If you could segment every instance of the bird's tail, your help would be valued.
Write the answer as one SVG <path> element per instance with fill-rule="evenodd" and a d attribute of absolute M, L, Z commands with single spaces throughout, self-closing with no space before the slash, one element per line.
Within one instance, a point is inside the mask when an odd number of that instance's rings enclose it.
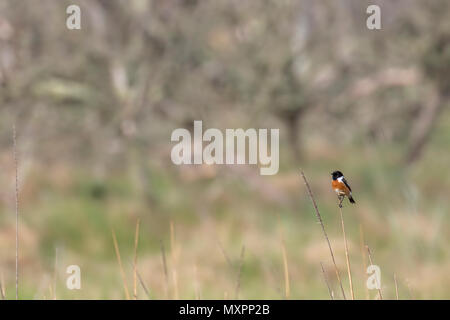
<path fill-rule="evenodd" d="M 355 201 L 351 195 L 347 198 L 349 198 L 350 203 L 355 204 Z"/>

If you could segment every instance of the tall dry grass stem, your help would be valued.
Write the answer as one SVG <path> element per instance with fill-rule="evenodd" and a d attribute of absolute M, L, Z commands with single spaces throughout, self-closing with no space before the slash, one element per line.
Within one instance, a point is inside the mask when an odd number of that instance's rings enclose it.
<path fill-rule="evenodd" d="M 371 265 L 374 265 L 372 258 L 371 250 L 370 249 L 368 245 L 366 245 L 366 248 L 368 253 L 369 261 Z M 382 294 L 381 283 L 380 284 L 380 288 L 378 289 L 380 300 L 384 299 L 383 298 Z"/>
<path fill-rule="evenodd" d="M 343 287 L 339 271 L 337 267 L 333 251 L 327 234 L 324 225 L 319 211 L 314 197 L 308 182 L 304 174 L 303 170 L 301 170 L 301 174 L 303 178 L 306 187 L 308 191 L 309 196 L 313 204 L 316 214 L 318 221 L 321 225 L 324 236 L 327 242 L 332 260 L 335 270 L 336 275 L 339 283 L 342 294 L 344 299 L 346 299 L 345 293 Z"/>
<path fill-rule="evenodd" d="M 282 239 L 281 242 L 282 251 L 283 261 L 284 278 L 285 290 L 285 298 L 288 299 L 290 298 L 290 287 L 289 270 L 287 256 L 287 252 L 284 239 Z"/>
<path fill-rule="evenodd" d="M 197 266 L 198 265 L 194 264 L 194 288 L 195 300 L 200 300 L 201 298 L 200 285 L 198 277 L 198 271 Z"/>
<path fill-rule="evenodd" d="M 346 259 L 347 269 L 349 280 L 349 284 L 352 301 L 353 300 L 355 299 L 354 294 L 352 278 L 349 255 L 348 246 L 346 236 L 344 221 L 342 210 L 342 206 L 339 206 L 339 208 L 341 223 L 343 235 L 345 250 Z"/>
<path fill-rule="evenodd" d="M 55 300 L 57 299 L 56 294 L 57 279 L 58 263 L 58 247 L 55 247 L 55 262 L 54 267 L 53 284 L 53 299 Z"/>
<path fill-rule="evenodd" d="M 224 257 L 227 262 L 227 263 L 232 270 L 233 268 L 233 264 L 226 251 L 220 241 L 217 241 L 217 243 Z"/>
<path fill-rule="evenodd" d="M 0 295 L 2 300 L 5 300 L 5 294 L 3 285 L 3 281 L 1 279 L 0 281 Z"/>
<path fill-rule="evenodd" d="M 360 233 L 360 247 L 363 263 L 363 269 L 364 267 L 363 274 L 365 275 L 367 272 L 366 252 L 364 246 L 364 242 L 365 244 L 363 229 L 361 224 L 359 225 Z M 365 293 L 367 301 L 369 298 L 370 300 L 369 288 L 368 290 L 367 286 L 363 286 L 365 287 Z"/>
<path fill-rule="evenodd" d="M 327 277 L 326 274 L 324 267 L 322 262 L 320 262 L 321 268 L 325 283 L 326 283 L 329 293 L 331 299 L 334 300 L 334 296 L 333 291 L 332 291 Z"/>
<path fill-rule="evenodd" d="M 135 235 L 134 250 L 133 270 L 133 296 L 136 301 L 137 299 L 137 251 L 139 238 L 139 234 L 140 220 L 138 219 L 137 218 Z"/>
<path fill-rule="evenodd" d="M 130 296 L 128 288 L 126 276 L 123 267 L 122 262 L 118 245 L 116 237 L 116 235 L 113 229 L 112 230 L 112 236 L 114 244 L 115 250 L 116 255 L 121 273 L 122 278 L 123 282 L 124 289 L 127 301 L 128 300 L 130 300 Z"/>
<path fill-rule="evenodd" d="M 245 252 L 245 247 L 243 244 L 241 251 L 241 253 L 239 261 L 239 265 L 238 269 L 236 286 L 235 293 L 235 298 L 238 299 L 239 297 L 239 293 L 241 285 L 241 278 L 243 265 Z"/>
<path fill-rule="evenodd" d="M 287 299 L 291 298 L 290 297 L 290 287 L 289 270 L 287 256 L 287 251 L 284 236 L 284 232 L 280 219 L 280 215 L 278 214 L 277 216 L 279 228 L 280 236 L 280 240 L 282 256 L 283 265 L 284 281 L 284 287 L 285 289 L 284 296 Z"/>
<path fill-rule="evenodd" d="M 1 272 L 0 273 L 0 295 L 2 298 L 2 300 L 5 300 L 6 298 L 6 293 L 5 291 L 6 289 L 4 285 L 5 284 L 3 271 Z"/>
<path fill-rule="evenodd" d="M 161 255 L 163 267 L 164 274 L 165 284 L 166 297 L 169 299 L 170 298 L 169 291 L 169 280 L 167 264 L 166 257 L 165 248 L 162 240 L 161 239 L 160 245 L 161 251 Z"/>
<path fill-rule="evenodd" d="M 17 126 L 13 125 L 13 152 L 15 171 L 15 216 L 16 220 L 15 239 L 15 276 L 16 296 L 16 300 L 18 300 L 19 292 L 19 194 L 18 171 L 18 167 L 17 144 L 16 127 Z"/>
<path fill-rule="evenodd" d="M 174 299 L 177 300 L 179 299 L 178 278 L 177 273 L 177 251 L 175 239 L 175 229 L 173 221 L 171 219 L 170 224 L 170 233 L 171 247 L 172 273 L 174 289 Z"/>
<path fill-rule="evenodd" d="M 411 299 L 415 299 L 414 298 L 411 288 L 410 284 L 408 279 L 407 278 L 405 282 L 408 290 L 408 294 L 409 293 Z"/>
<path fill-rule="evenodd" d="M 399 300 L 398 285 L 397 281 L 397 277 L 395 273 L 394 274 L 394 280 L 395 288 L 396 296 L 396 300 Z"/>
<path fill-rule="evenodd" d="M 148 299 L 152 299 L 151 298 L 149 291 L 142 278 L 137 268 L 137 266 L 135 272 L 136 272 L 137 278 L 138 279 L 141 286 L 148 298 Z M 130 265 L 133 269 L 134 267 L 134 265 L 130 263 Z"/>

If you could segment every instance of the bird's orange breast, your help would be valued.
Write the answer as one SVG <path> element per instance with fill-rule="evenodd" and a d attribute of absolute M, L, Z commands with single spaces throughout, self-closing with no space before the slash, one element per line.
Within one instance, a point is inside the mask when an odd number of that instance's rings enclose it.
<path fill-rule="evenodd" d="M 343 194 L 347 195 L 349 194 L 349 190 L 348 189 L 345 185 L 344 183 L 340 182 L 337 180 L 332 180 L 332 184 L 331 184 L 334 191 L 339 194 Z"/>

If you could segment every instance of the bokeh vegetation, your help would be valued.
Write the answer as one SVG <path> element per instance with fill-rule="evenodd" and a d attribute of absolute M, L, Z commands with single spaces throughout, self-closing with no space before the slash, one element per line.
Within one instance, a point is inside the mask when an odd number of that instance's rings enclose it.
<path fill-rule="evenodd" d="M 14 298 L 14 165 L 12 155 L 12 125 L 17 126 L 20 170 L 20 294 L 21 298 L 118 299 L 125 297 L 111 233 L 114 229 L 131 293 L 133 278 L 134 234 L 138 218 L 141 222 L 137 261 L 138 271 L 152 298 L 275 298 L 329 298 L 320 266 L 321 261 L 337 298 L 339 291 L 327 248 L 299 173 L 301 167 L 310 181 L 334 249 L 346 290 L 345 256 L 336 199 L 330 187 L 330 171 L 341 169 L 353 187 L 356 206 L 343 205 L 356 298 L 375 298 L 376 291 L 365 291 L 367 257 L 361 244 L 368 244 L 381 271 L 384 297 L 395 298 L 394 272 L 398 281 L 400 298 L 450 298 L 449 206 L 450 115 L 448 111 L 450 82 L 450 4 L 447 0 L 347 1 L 280 0 L 274 1 L 128 0 L 5 0 L 0 3 L 0 259 L 0 280 L 8 298 Z M 170 133 L 177 127 L 191 128 L 194 120 L 202 120 L 206 128 L 280 128 L 280 172 L 274 176 L 261 176 L 255 166 L 174 166 L 170 159 Z M 82 290 L 69 291 L 65 286 L 66 266 L 77 263 L 82 271 Z M 82 30 L 68 30 L 65 25 L 67 5 L 80 4 L 82 15 Z M 366 29 L 367 5 L 380 4 L 382 13 L 382 30 L 373 31 Z M 285 270 L 287 260 L 290 292 L 286 291 Z M 148 298 L 138 281 L 138 298 Z"/>

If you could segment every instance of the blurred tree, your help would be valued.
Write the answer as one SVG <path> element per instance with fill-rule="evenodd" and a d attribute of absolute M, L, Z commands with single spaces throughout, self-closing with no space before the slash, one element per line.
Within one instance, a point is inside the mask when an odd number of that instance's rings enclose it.
<path fill-rule="evenodd" d="M 445 33 L 439 35 L 433 40 L 431 45 L 425 53 L 423 59 L 423 67 L 425 75 L 435 84 L 436 88 L 434 95 L 421 107 L 413 124 L 411 130 L 408 153 L 406 159 L 407 163 L 411 163 L 419 159 L 428 140 L 439 116 L 448 102 L 450 95 L 450 34 Z"/>
<path fill-rule="evenodd" d="M 300 159 L 305 128 L 330 139 L 378 139 L 388 143 L 396 141 L 410 143 L 406 161 L 411 162 L 419 158 L 448 99 L 448 40 L 445 21 L 450 8 L 444 0 L 437 0 L 428 6 L 419 0 L 383 2 L 382 31 L 369 31 L 365 26 L 367 1 L 347 0 L 338 5 L 335 1 L 243 1 L 231 0 L 203 1 L 79 0 L 82 11 L 82 30 L 68 31 L 63 22 L 68 1 L 41 0 L 39 7 L 28 1 L 5 1 L 0 4 L 0 100 L 2 110 L 0 140 L 4 147 L 9 141 L 8 129 L 13 118 L 26 130 L 26 140 L 36 147 L 32 153 L 36 158 L 78 162 L 93 161 L 100 167 L 144 163 L 150 149 L 154 158 L 167 158 L 167 138 L 174 127 L 191 125 L 193 120 L 202 119 L 216 126 L 250 124 L 255 127 L 269 123 L 281 123 L 295 159 Z"/>

